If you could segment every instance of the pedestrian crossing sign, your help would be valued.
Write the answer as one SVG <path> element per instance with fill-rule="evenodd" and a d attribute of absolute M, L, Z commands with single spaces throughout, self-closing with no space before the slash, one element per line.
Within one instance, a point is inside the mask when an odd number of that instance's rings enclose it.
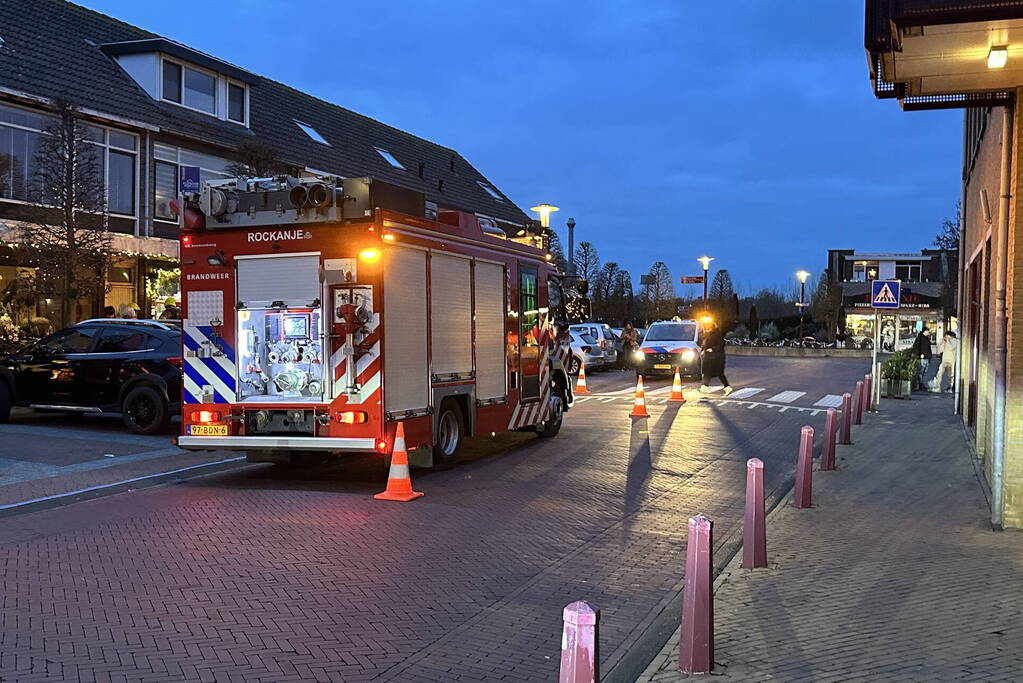
<path fill-rule="evenodd" d="M 873 308 L 886 309 L 898 309 L 900 305 L 901 285 L 901 280 L 876 280 L 872 282 L 871 305 Z"/>

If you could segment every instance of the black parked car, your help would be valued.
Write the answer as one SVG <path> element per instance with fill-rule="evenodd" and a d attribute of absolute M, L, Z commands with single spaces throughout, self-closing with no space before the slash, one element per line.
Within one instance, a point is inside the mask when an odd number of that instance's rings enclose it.
<path fill-rule="evenodd" d="M 166 428 L 172 414 L 180 412 L 181 382 L 181 330 L 159 321 L 119 319 L 91 319 L 61 330 L 0 361 L 0 422 L 7 421 L 12 406 L 26 406 L 45 411 L 88 412 L 120 412 L 127 427 L 136 433 L 151 434 Z"/>

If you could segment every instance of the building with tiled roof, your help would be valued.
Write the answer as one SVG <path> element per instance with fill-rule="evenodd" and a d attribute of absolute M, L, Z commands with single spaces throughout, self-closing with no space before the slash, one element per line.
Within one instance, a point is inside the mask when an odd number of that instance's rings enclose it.
<path fill-rule="evenodd" d="M 177 219 L 169 202 L 176 194 L 178 165 L 200 166 L 204 177 L 222 176 L 239 144 L 254 140 L 273 149 L 282 163 L 295 169 L 347 177 L 369 176 L 424 193 L 429 211 L 455 209 L 488 217 L 507 231 L 516 231 L 529 220 L 525 213 L 455 150 L 439 145 L 263 77 L 163 37 L 63 0 L 5 0 L 0 29 L 0 161 L 0 256 L 0 291 L 19 275 L 18 221 L 28 216 L 33 152 L 55 98 L 64 97 L 74 103 L 91 125 L 107 176 L 108 204 L 115 248 L 124 254 L 104 297 L 107 304 L 138 303 L 148 315 L 147 294 L 155 300 L 157 278 L 168 284 L 177 256 Z M 43 301 L 35 314 L 48 316 Z M 81 310 L 86 316 L 98 310 Z"/>

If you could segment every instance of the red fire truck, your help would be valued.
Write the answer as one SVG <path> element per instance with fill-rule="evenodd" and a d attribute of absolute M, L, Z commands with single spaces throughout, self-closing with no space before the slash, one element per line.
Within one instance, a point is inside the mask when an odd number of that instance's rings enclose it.
<path fill-rule="evenodd" d="M 531 227 L 511 237 L 484 218 L 448 210 L 427 219 L 424 195 L 368 178 L 282 177 L 204 182 L 199 193 L 182 198 L 183 382 L 182 432 L 177 445 L 188 450 L 226 449 L 244 451 L 251 462 L 283 462 L 356 452 L 389 453 L 398 421 L 403 422 L 412 461 L 444 467 L 456 461 L 463 438 L 509 430 L 533 430 L 545 437 L 555 436 L 573 399 L 565 362 L 569 356 L 561 281 L 547 257 L 542 230 Z"/>

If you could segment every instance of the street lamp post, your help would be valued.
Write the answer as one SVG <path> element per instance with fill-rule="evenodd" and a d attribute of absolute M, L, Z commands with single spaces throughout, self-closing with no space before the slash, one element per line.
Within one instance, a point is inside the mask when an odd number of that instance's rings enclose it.
<path fill-rule="evenodd" d="M 710 262 L 714 260 L 714 257 L 702 256 L 696 259 L 702 264 L 704 273 L 703 280 L 703 286 L 704 290 L 703 295 L 703 300 L 706 308 L 708 297 L 708 275 Z"/>
<path fill-rule="evenodd" d="M 574 249 L 574 229 L 576 225 L 574 218 L 570 217 L 566 223 L 568 230 L 568 275 L 575 277 Z"/>
<path fill-rule="evenodd" d="M 801 284 L 799 305 L 800 311 L 799 336 L 800 341 L 802 341 L 804 334 L 804 323 L 805 299 L 805 285 L 810 273 L 805 270 L 800 270 L 795 273 Z"/>
<path fill-rule="evenodd" d="M 550 228 L 550 215 L 559 210 L 559 208 L 545 202 L 531 208 L 530 210 L 538 214 L 541 227 L 545 230 Z M 540 242 L 543 243 L 543 236 L 541 232 Z"/>

